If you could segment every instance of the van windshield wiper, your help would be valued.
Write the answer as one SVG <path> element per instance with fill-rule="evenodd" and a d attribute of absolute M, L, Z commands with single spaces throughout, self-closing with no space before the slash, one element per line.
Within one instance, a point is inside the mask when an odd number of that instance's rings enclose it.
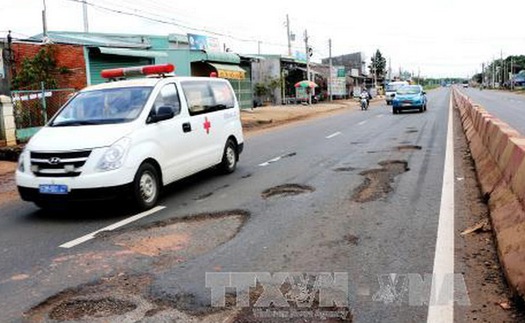
<path fill-rule="evenodd" d="M 71 121 L 66 121 L 54 123 L 50 126 L 54 127 L 73 126 L 92 125 L 102 124 L 101 123 L 100 121 L 79 120 L 73 120 Z"/>

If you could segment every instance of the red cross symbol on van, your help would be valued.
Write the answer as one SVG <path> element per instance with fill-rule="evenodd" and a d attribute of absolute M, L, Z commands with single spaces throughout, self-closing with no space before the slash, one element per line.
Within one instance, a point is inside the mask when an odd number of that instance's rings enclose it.
<path fill-rule="evenodd" d="M 203 125 L 205 130 L 206 130 L 207 134 L 209 134 L 210 133 L 211 123 L 208 119 L 209 118 L 205 117 L 205 121 Z"/>

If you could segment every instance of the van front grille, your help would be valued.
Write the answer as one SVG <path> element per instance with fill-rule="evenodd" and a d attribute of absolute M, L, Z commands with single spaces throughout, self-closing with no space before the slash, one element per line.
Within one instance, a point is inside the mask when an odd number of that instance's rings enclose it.
<path fill-rule="evenodd" d="M 31 170 L 35 176 L 44 177 L 76 177 L 81 174 L 82 168 L 89 157 L 91 150 L 87 151 L 57 152 L 30 152 L 31 166 Z"/>

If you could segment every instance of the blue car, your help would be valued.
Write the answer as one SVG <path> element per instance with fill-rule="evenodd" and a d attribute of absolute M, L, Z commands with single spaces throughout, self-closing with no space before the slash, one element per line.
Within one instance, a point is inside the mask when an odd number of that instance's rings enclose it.
<path fill-rule="evenodd" d="M 392 107 L 393 114 L 397 114 L 404 110 L 409 110 L 416 109 L 421 112 L 426 111 L 427 107 L 427 102 L 426 93 L 420 85 L 408 85 L 402 87 L 397 90 L 392 100 Z"/>

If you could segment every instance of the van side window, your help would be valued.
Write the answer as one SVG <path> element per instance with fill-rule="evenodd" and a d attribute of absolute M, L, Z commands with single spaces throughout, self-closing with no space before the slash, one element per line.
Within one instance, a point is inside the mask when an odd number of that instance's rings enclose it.
<path fill-rule="evenodd" d="M 163 86 L 163 87 L 157 96 L 154 102 L 154 106 L 153 106 L 155 113 L 161 107 L 170 106 L 173 110 L 175 115 L 180 114 L 180 101 L 178 92 L 175 84 L 168 84 Z"/>
<path fill-rule="evenodd" d="M 215 100 L 216 104 L 226 106 L 223 108 L 233 108 L 234 106 L 234 98 L 233 93 L 230 88 L 226 83 L 222 82 L 212 82 L 211 85 L 212 90 Z"/>
<path fill-rule="evenodd" d="M 187 82 L 181 82 L 182 89 L 187 100 L 190 115 L 197 115 L 235 107 L 234 106 L 234 101 L 233 94 L 228 85 L 222 82 L 198 81 L 189 81 Z"/>

